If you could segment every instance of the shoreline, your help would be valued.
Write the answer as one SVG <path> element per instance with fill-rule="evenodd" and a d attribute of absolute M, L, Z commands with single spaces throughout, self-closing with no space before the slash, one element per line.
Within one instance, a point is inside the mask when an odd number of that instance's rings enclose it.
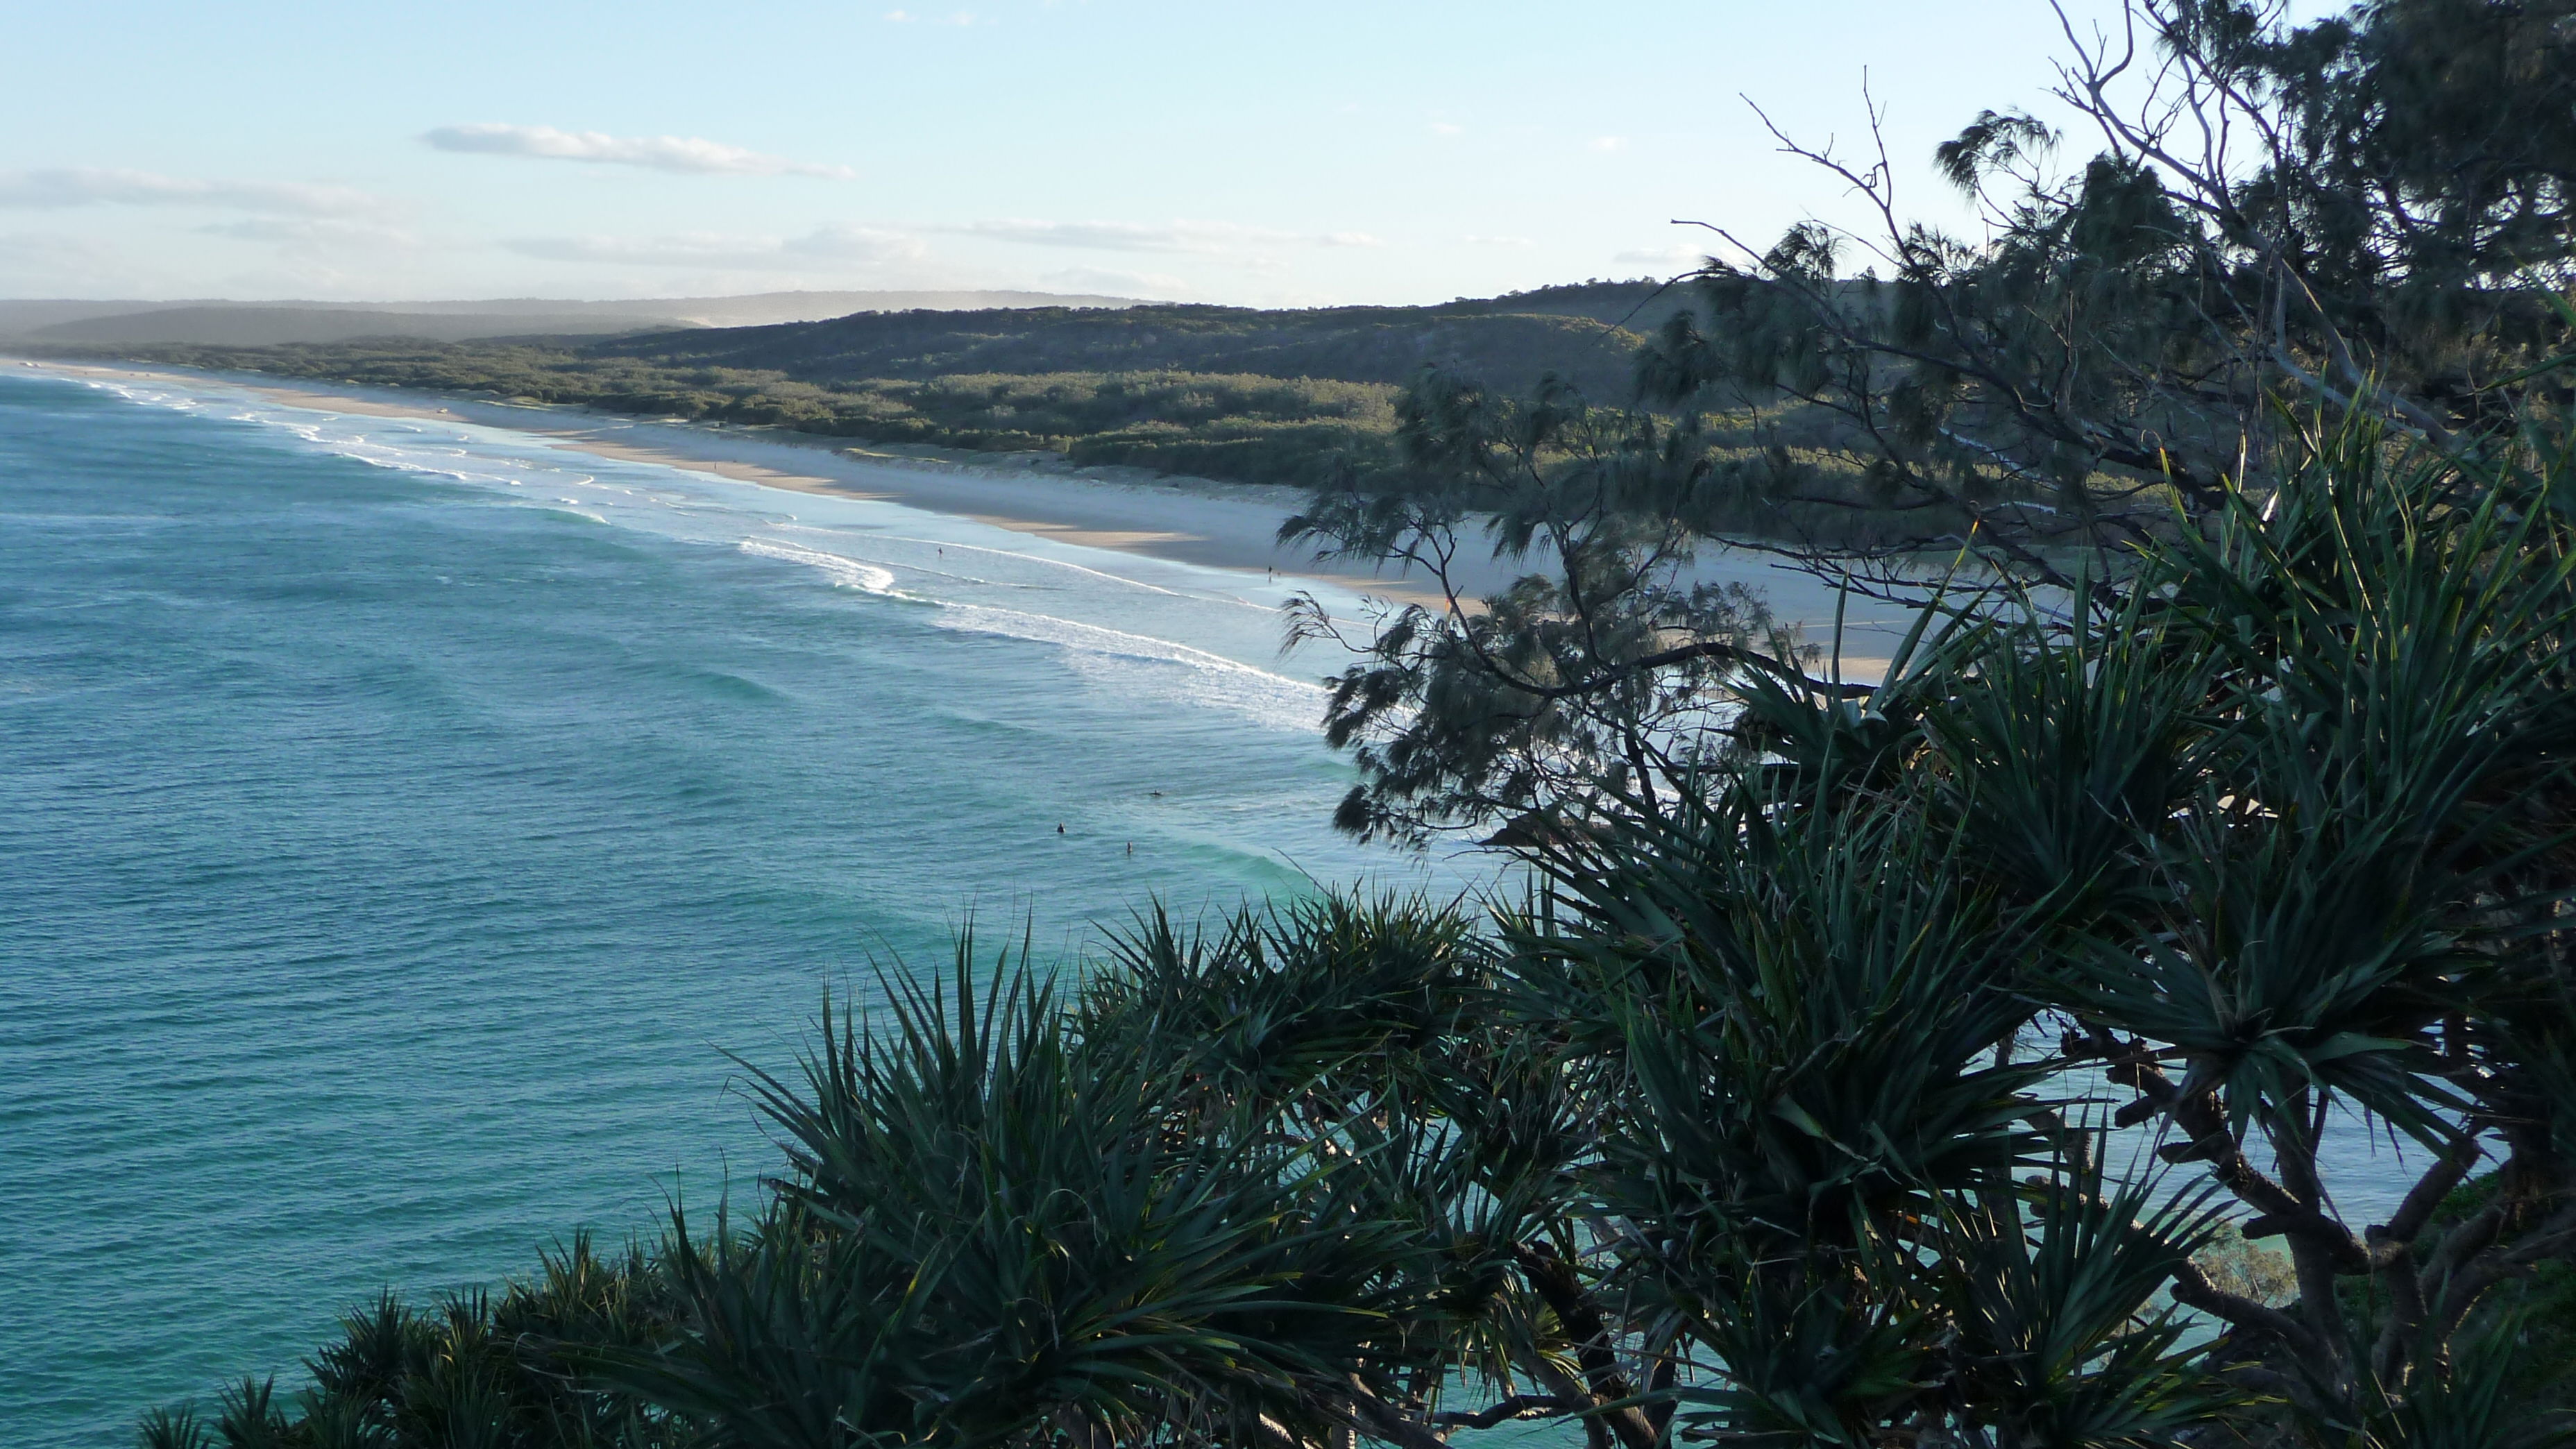
<path fill-rule="evenodd" d="M 1290 486 L 1236 483 L 1118 467 L 1079 468 L 1039 454 L 966 454 L 931 448 L 867 449 L 845 440 L 775 428 L 607 413 L 575 405 L 527 404 L 409 389 L 305 385 L 248 374 L 12 357 L 0 357 L 58 375 L 235 387 L 282 405 L 325 412 L 486 426 L 548 439 L 555 448 L 607 459 L 655 464 L 781 490 L 883 501 L 1073 544 L 1198 566 L 1306 580 L 1398 603 L 1443 607 L 1443 594 L 1421 577 L 1333 566 L 1276 540 L 1277 527 L 1302 503 L 1303 491 Z M 1746 584 L 1762 592 L 1776 617 L 1803 628 L 1809 641 L 1829 646 L 1838 600 L 1821 581 L 1751 552 L 1703 556 L 1698 575 L 1709 582 Z M 1850 618 L 1841 660 L 1846 679 L 1880 678 L 1908 618 Z M 1510 585 L 1516 571 L 1484 556 L 1459 560 L 1458 586 L 1473 597 Z"/>
<path fill-rule="evenodd" d="M 947 450 L 873 450 L 847 440 L 780 429 L 606 413 L 574 405 L 522 404 L 407 389 L 314 386 L 231 373 L 39 359 L 14 359 L 55 375 L 235 387 L 281 405 L 326 412 L 487 426 L 545 438 L 555 448 L 607 459 L 660 465 L 783 490 L 889 502 L 1067 543 L 1199 566 L 1300 578 L 1406 603 L 1441 604 L 1439 591 L 1422 579 L 1333 566 L 1276 541 L 1277 528 L 1302 503 L 1302 490 L 1282 485 L 1241 484 L 1122 468 L 1078 468 L 1021 454 L 977 455 L 974 462 L 940 455 Z M 1475 593 L 1507 585 L 1510 571 L 1478 559 L 1461 584 Z"/>

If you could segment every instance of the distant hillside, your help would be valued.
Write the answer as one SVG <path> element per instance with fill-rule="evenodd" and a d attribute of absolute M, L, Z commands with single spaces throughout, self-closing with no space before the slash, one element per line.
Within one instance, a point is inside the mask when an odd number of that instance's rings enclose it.
<path fill-rule="evenodd" d="M 30 342 L 113 346 L 134 344 L 251 347 L 347 342 L 374 337 L 458 341 L 513 335 L 559 336 L 626 333 L 646 328 L 665 329 L 686 325 L 678 316 L 643 318 L 610 314 L 437 314 L 287 307 L 185 307 L 86 318 L 44 326 L 22 334 Z"/>
<path fill-rule="evenodd" d="M 1172 371 L 1402 384 L 1428 365 L 1443 366 L 1519 391 L 1554 371 L 1603 399 L 1624 392 L 1639 335 L 1591 315 L 1501 310 L 1488 302 L 1425 308 L 1366 307 L 1288 311 L 1145 304 L 1114 312 L 1045 308 L 1022 311 L 862 313 L 823 322 L 634 335 L 585 345 L 585 356 L 626 358 L 671 367 L 774 371 L 802 381 L 825 384 L 892 378 L 923 380 L 959 374 Z"/>
<path fill-rule="evenodd" d="M 706 327 L 745 327 L 818 320 L 865 312 L 1009 310 L 1033 308 L 1123 308 L 1140 305 L 1140 299 L 1088 294 L 1063 294 L 1000 290 L 992 291 L 883 291 L 783 292 L 732 297 L 667 299 L 648 304 L 694 325 Z"/>
<path fill-rule="evenodd" d="M 691 327 L 761 326 L 832 318 L 860 312 L 1029 308 L 1114 308 L 1135 305 L 1133 298 L 1003 291 L 845 291 L 771 293 L 729 297 L 593 300 L 519 298 L 428 302 L 241 301 L 0 300 L 0 338 L 101 346 L 170 345 L 253 347 L 399 336 L 441 341 L 528 335 L 578 336 Z"/>

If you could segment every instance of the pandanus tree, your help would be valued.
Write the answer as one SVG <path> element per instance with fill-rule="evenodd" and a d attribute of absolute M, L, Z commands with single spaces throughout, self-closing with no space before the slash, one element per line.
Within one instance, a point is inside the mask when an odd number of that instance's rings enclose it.
<path fill-rule="evenodd" d="M 2320 433 L 2274 488 L 2140 549 L 2105 587 L 1954 603 L 1926 621 L 1866 696 L 1768 667 L 1730 726 L 1738 745 L 1655 810 L 1525 820 L 1526 888 L 1484 912 L 1328 895 L 1191 929 L 1150 914 L 1072 975 L 973 954 L 932 986 L 890 975 L 867 1013 L 832 1012 L 800 1075 L 753 1078 L 786 1157 L 741 1216 L 676 1221 L 660 1249 L 605 1263 L 578 1247 L 530 1282 L 419 1314 L 389 1303 L 355 1317 L 298 1396 L 247 1384 L 212 1423 L 162 1417 L 154 1443 L 449 1445 L 1445 1445 L 1506 1422 L 1552 1418 L 1596 1445 L 2503 1445 L 2565 1442 L 2576 1314 L 2576 998 L 2567 973 L 2576 531 L 2564 462 L 2527 453 L 2472 475 L 2460 461 L 2361 423 Z M 2337 1146 L 2377 1140 L 2376 1196 Z"/>
<path fill-rule="evenodd" d="M 1859 705 L 1786 686 L 1752 694 L 1746 717 L 1764 760 L 1705 834 L 1712 856 L 1758 854 L 1775 833 L 1818 828 L 1858 845 L 1890 811 L 1898 821 L 1869 881 L 1931 880 L 1947 912 L 1991 912 L 1982 958 L 2008 1000 L 1990 1069 L 2037 1072 L 2043 1097 L 2079 1097 L 2230 1200 L 2245 1236 L 2287 1248 L 2296 1294 L 2274 1303 L 2229 1290 L 2186 1260 L 2166 1264 L 2170 1296 L 2221 1329 L 2191 1355 L 2201 1373 L 2279 1404 L 2321 1442 L 2511 1442 L 2496 1419 L 2421 1411 L 2526 1330 L 2498 1293 L 2576 1250 L 2576 1204 L 2566 1156 L 2564 906 L 2570 886 L 2568 629 L 2576 624 L 2563 467 L 2471 474 L 2358 425 L 2330 435 L 2259 504 L 2237 494 L 2208 531 L 2151 548 L 2108 595 L 2075 589 L 2054 622 L 2044 600 L 1966 616 Z M 2404 1191 L 2362 1216 L 2355 1183 L 2329 1181 L 2325 1139 L 2378 1132 L 2411 1175 Z M 1801 907 L 1748 915 L 1814 923 L 1864 890 L 1846 884 Z M 1611 921 L 1669 893 L 1627 888 L 1593 908 Z M 1623 930 L 1621 939 L 1689 941 L 1701 928 L 1680 921 Z M 2066 1155 L 2065 1112 L 2027 1122 Z M 2560 1363 L 2525 1362 L 2521 1407 Z M 1944 1014 L 1908 1007 L 1930 1048 Z M 1836 1145 L 1856 1139 L 1800 1100 Z"/>

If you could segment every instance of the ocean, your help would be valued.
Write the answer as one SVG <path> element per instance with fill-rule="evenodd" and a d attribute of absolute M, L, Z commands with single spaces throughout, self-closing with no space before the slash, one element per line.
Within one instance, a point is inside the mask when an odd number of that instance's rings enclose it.
<path fill-rule="evenodd" d="M 252 1372 L 289 1382 L 343 1309 L 389 1285 L 417 1299 L 531 1268 L 541 1247 L 584 1226 L 610 1241 L 653 1231 L 668 1202 L 748 1193 L 773 1161 L 727 1055 L 785 1063 L 829 990 L 868 996 L 878 970 L 942 969 L 968 921 L 986 950 L 1025 938 L 1054 961 L 1157 898 L 1191 915 L 1328 882 L 1458 891 L 1474 866 L 1374 851 L 1334 835 L 1326 821 L 1350 774 L 1317 735 L 1325 659 L 1278 660 L 1280 580 L 1085 549 L 890 504 L 790 493 L 661 466 L 600 460 L 502 429 L 290 409 L 222 384 L 92 383 L 12 367 L 0 375 L 0 1212 L 0 1440 L 18 1449 L 128 1443 L 138 1414 Z"/>
<path fill-rule="evenodd" d="M 787 1064 L 824 997 L 868 999 L 882 971 L 945 970 L 959 932 L 1063 962 L 1156 899 L 1192 916 L 1324 883 L 1472 891 L 1491 864 L 1362 848 L 1326 823 L 1351 774 L 1319 739 L 1323 657 L 1278 658 L 1282 580 L 1089 549 L 887 503 L 786 492 L 658 465 L 606 461 L 505 429 L 292 409 L 224 384 L 86 381 L 0 369 L 0 1214 L 0 1443 L 18 1449 L 129 1444 L 138 1414 L 254 1373 L 292 1384 L 341 1311 L 389 1286 L 418 1301 L 531 1269 L 540 1249 L 586 1227 L 611 1244 L 656 1231 L 668 1204 L 750 1194 L 774 1161 L 730 1057 Z M 2348 1221 L 2383 1219 L 2422 1164 L 2347 1122 L 2327 1142 Z"/>

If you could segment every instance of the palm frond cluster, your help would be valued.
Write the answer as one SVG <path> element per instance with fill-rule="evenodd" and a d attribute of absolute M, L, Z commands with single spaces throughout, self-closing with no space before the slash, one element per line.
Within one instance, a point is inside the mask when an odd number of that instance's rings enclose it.
<path fill-rule="evenodd" d="M 786 1160 L 744 1219 L 675 1220 L 658 1248 L 607 1261 L 578 1241 L 525 1282 L 420 1312 L 386 1300 L 354 1316 L 296 1393 L 245 1382 L 210 1421 L 164 1413 L 145 1426 L 151 1446 L 1221 1446 L 1432 1449 L 1513 1420 L 1555 1419 L 1599 1449 L 1677 1445 L 2508 1445 L 2562 1442 L 2576 1195 L 2576 999 L 2566 969 L 2576 707 L 2576 476 L 2530 460 L 2480 473 L 2360 423 L 2325 437 L 2271 495 L 2147 546 L 2124 576 L 2061 597 L 1968 601 L 1917 629 L 1881 687 L 1855 695 L 1781 666 L 1743 693 L 1744 750 L 1677 804 L 1527 822 L 1528 893 L 1485 918 L 1409 900 L 1328 895 L 1193 927 L 1150 913 L 1073 974 L 963 944 L 947 977 L 891 981 L 873 1012 L 828 1008 L 799 1073 L 754 1078 Z M 2396 1205 L 2361 1221 L 2322 1141 L 2365 1130 L 2420 1176 Z"/>

